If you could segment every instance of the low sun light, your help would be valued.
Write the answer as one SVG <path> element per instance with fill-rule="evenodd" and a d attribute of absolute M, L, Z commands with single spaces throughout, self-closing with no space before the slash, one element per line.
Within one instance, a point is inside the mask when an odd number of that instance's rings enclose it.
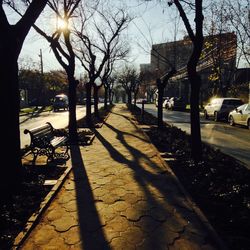
<path fill-rule="evenodd" d="M 68 25 L 67 21 L 63 19 L 59 18 L 57 20 L 57 28 L 61 30 L 63 30 L 67 29 Z"/>

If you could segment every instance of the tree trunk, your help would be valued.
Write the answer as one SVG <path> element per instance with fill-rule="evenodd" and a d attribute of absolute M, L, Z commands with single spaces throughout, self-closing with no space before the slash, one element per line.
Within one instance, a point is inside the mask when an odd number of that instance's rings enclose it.
<path fill-rule="evenodd" d="M 158 89 L 158 120 L 158 128 L 162 127 L 163 125 L 163 100 L 164 90 L 169 80 L 176 72 L 175 68 L 172 68 L 171 71 L 169 71 L 167 75 L 164 76 L 163 81 L 159 78 L 156 80 L 156 84 Z"/>
<path fill-rule="evenodd" d="M 200 124 L 199 103 L 199 95 L 201 84 L 201 79 L 199 75 L 197 74 L 195 65 L 189 65 L 188 63 L 188 74 L 191 85 L 191 90 L 190 101 L 191 111 L 190 115 L 191 123 L 191 145 L 192 143 L 191 150 L 192 158 L 194 159 L 196 163 L 199 162 L 202 158 L 202 145 L 201 141 Z"/>
<path fill-rule="evenodd" d="M 69 133 L 70 141 L 74 143 L 77 142 L 77 128 L 76 109 L 76 94 L 77 82 L 74 77 L 73 75 L 69 76 L 68 77 L 68 81 L 69 85 L 68 89 L 69 101 Z"/>
<path fill-rule="evenodd" d="M 86 123 L 88 127 L 91 127 L 92 126 L 91 111 L 91 90 L 92 86 L 91 82 L 87 82 L 89 83 L 86 83 Z"/>
<path fill-rule="evenodd" d="M 1 123 L 2 139 L 3 144 L 2 145 L 1 153 L 4 158 L 1 158 L 5 164 L 2 163 L 1 173 L 0 190 L 1 194 L 7 195 L 9 193 L 17 187 L 22 179 L 22 164 L 20 150 L 20 135 L 19 122 L 20 100 L 18 77 L 18 59 L 24 40 L 32 25 L 36 20 L 45 6 L 47 1 L 32 1 L 26 11 L 23 17 L 14 25 L 10 25 L 5 14 L 3 7 L 3 0 L 1 2 L 0 20 L 1 18 L 0 32 L 2 35 L 0 39 L 0 103 L 2 110 L 2 115 L 3 119 Z"/>
<path fill-rule="evenodd" d="M 115 93 L 113 93 L 111 88 L 110 87 L 108 93 L 109 91 L 109 99 L 108 97 L 110 105 L 114 104 L 113 103 L 113 94 Z"/>
<path fill-rule="evenodd" d="M 14 51 L 16 50 L 7 46 L 1 46 L 0 55 L 0 104 L 2 108 L 2 119 L 1 125 L 2 137 L 2 147 L 1 151 L 2 159 L 6 164 L 2 163 L 1 173 L 0 190 L 4 194 L 15 189 L 18 185 L 20 183 L 21 177 L 22 164 L 20 154 L 20 139 L 19 120 L 20 100 L 18 80 L 18 73 L 17 56 Z"/>
<path fill-rule="evenodd" d="M 163 125 L 163 97 L 164 87 L 162 87 L 162 84 L 161 79 L 157 79 L 156 82 L 158 90 L 158 104 L 157 102 L 158 108 L 157 110 L 158 112 L 157 120 L 158 124 L 158 128 L 161 128 Z"/>
<path fill-rule="evenodd" d="M 104 91 L 105 89 L 104 94 L 104 109 L 107 110 L 108 95 L 108 86 L 107 88 L 104 84 Z"/>
<path fill-rule="evenodd" d="M 18 77 L 18 64 L 17 62 L 20 51 L 21 45 L 18 45 L 17 41 L 17 34 L 12 30 L 8 30 L 8 34 L 5 34 L 5 36 L 1 37 L 0 44 L 0 104 L 2 108 L 2 116 L 3 118 L 1 123 L 2 139 L 2 147 L 1 152 L 3 161 L 1 171 L 0 191 L 1 195 L 7 195 L 17 188 L 22 178 L 22 164 L 20 152 L 20 135 L 19 122 L 20 100 Z"/>
<path fill-rule="evenodd" d="M 182 6 L 181 1 L 174 0 L 174 4 L 175 4 L 178 10 L 183 21 L 190 38 L 193 44 L 193 50 L 188 62 L 187 67 L 188 77 L 190 81 L 191 87 L 190 105 L 191 105 L 191 149 L 192 156 L 196 163 L 202 159 L 202 148 L 200 130 L 199 103 L 199 93 L 201 85 L 201 79 L 197 72 L 197 66 L 202 51 L 204 39 L 203 36 L 203 23 L 204 17 L 202 11 L 203 9 L 202 4 L 202 0 L 195 1 L 195 34 L 190 24 L 186 14 Z"/>
<path fill-rule="evenodd" d="M 127 91 L 127 95 L 128 99 L 127 102 L 130 107 L 132 103 L 132 100 L 131 91 Z"/>
<path fill-rule="evenodd" d="M 98 85 L 97 87 L 94 83 L 93 87 L 94 85 L 94 95 L 93 93 L 94 99 L 94 114 L 96 118 L 99 118 L 98 102 L 98 92 L 99 90 Z"/>
<path fill-rule="evenodd" d="M 135 91 L 134 93 L 134 99 L 133 97 L 134 101 L 133 99 L 134 103 L 134 109 L 136 106 L 137 93 Z"/>

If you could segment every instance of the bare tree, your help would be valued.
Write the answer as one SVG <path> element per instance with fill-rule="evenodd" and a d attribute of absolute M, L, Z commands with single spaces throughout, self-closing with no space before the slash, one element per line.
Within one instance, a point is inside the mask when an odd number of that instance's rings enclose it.
<path fill-rule="evenodd" d="M 107 79 L 107 81 L 104 81 L 105 95 L 104 105 L 107 105 L 107 102 L 109 102 L 109 104 L 113 104 L 114 89 L 114 85 L 116 80 L 116 77 L 114 73 L 113 72 L 113 68 L 111 72 L 111 73 Z"/>
<path fill-rule="evenodd" d="M 117 75 L 118 75 L 117 80 L 125 91 L 127 96 L 127 104 L 130 105 L 132 104 L 132 95 L 136 89 L 138 84 L 139 84 L 139 74 L 134 67 L 126 65 L 125 66 Z"/>
<path fill-rule="evenodd" d="M 77 131 L 76 108 L 76 92 L 78 81 L 75 77 L 75 53 L 73 49 L 72 42 L 71 38 L 70 21 L 74 16 L 79 4 L 81 0 L 67 0 L 65 1 L 49 1 L 49 6 L 55 14 L 57 18 L 64 22 L 64 27 L 59 27 L 50 35 L 45 31 L 44 31 L 36 25 L 33 25 L 34 29 L 49 42 L 52 49 L 56 58 L 67 74 L 68 80 L 69 111 L 69 133 L 70 141 L 75 142 L 77 139 Z"/>
<path fill-rule="evenodd" d="M 22 17 L 14 24 L 10 24 L 4 9 L 3 6 L 6 3 L 14 5 L 14 1 L 8 1 L 0 0 L 0 30 L 1 34 L 0 43 L 0 99 L 1 107 L 3 107 L 3 114 L 4 120 L 1 124 L 1 129 L 9 145 L 3 145 L 1 152 L 7 161 L 7 165 L 2 167 L 1 171 L 3 177 L 0 184 L 0 190 L 6 193 L 18 185 L 21 175 L 21 170 L 20 143 L 19 116 L 20 104 L 18 77 L 18 59 L 26 36 L 44 8 L 47 2 L 46 0 L 37 0 L 29 1 L 30 4 L 25 7 L 25 11 Z"/>
<path fill-rule="evenodd" d="M 249 67 L 250 63 L 250 13 L 250 0 L 227 0 L 226 2 L 228 6 L 226 9 L 227 11 L 227 17 L 230 21 L 236 32 L 238 40 L 238 47 L 240 51 L 240 54 L 246 62 Z"/>
<path fill-rule="evenodd" d="M 192 157 L 196 163 L 201 160 L 202 156 L 202 149 L 200 127 L 199 104 L 199 98 L 200 90 L 202 82 L 200 77 L 197 71 L 197 67 L 201 54 L 203 46 L 204 37 L 203 36 L 203 22 L 204 18 L 203 13 L 203 0 L 195 0 L 193 5 L 189 1 L 170 0 L 169 5 L 174 4 L 177 8 L 185 26 L 189 36 L 190 40 L 192 41 L 193 47 L 192 53 L 187 64 L 187 68 L 188 76 L 191 86 L 190 107 L 191 105 L 191 149 Z M 187 4 L 193 8 L 195 12 L 195 16 L 194 20 L 195 24 L 195 28 L 193 29 L 188 18 L 186 13 L 183 7 L 183 4 Z"/>
<path fill-rule="evenodd" d="M 103 74 L 100 77 L 104 87 L 104 109 L 107 109 L 108 105 L 107 106 L 108 100 L 108 96 L 109 98 L 109 103 L 111 103 L 111 98 L 110 94 L 112 90 L 113 85 L 111 84 L 113 83 L 111 75 L 113 70 L 114 64 L 115 61 L 109 59 L 106 64 L 104 68 Z"/>
<path fill-rule="evenodd" d="M 211 73 L 208 78 L 208 79 L 212 85 L 212 94 L 216 96 L 221 96 L 225 97 L 227 93 L 233 82 L 233 79 L 236 72 L 236 68 L 239 63 L 240 57 L 236 58 L 237 44 L 237 38 L 236 34 L 232 31 L 233 27 L 232 27 L 228 13 L 228 5 L 225 0 L 220 1 L 211 3 L 209 7 L 206 10 L 206 20 L 204 27 L 208 35 L 204 41 L 204 46 L 201 58 L 203 62 L 207 62 L 208 65 L 211 65 Z"/>
<path fill-rule="evenodd" d="M 160 129 L 163 125 L 163 96 L 164 90 L 169 80 L 176 72 L 175 68 L 174 68 L 171 70 L 166 74 L 160 77 L 157 77 L 156 82 L 157 87 L 158 91 L 158 104 L 157 102 L 158 108 L 158 126 Z"/>
<path fill-rule="evenodd" d="M 76 91 L 78 83 L 78 80 L 75 79 L 75 53 L 72 45 L 71 30 L 70 23 L 73 22 L 73 18 L 75 17 L 76 11 L 81 1 L 82 0 L 56 0 L 58 1 L 49 0 L 48 5 L 53 14 L 56 16 L 57 21 L 63 25 L 56 25 L 56 27 L 52 34 L 47 30 L 42 29 L 42 28 L 35 24 L 32 24 L 33 28 L 42 36 L 48 41 L 56 58 L 67 74 L 68 78 L 68 84 L 69 106 L 69 131 L 70 141 L 75 142 L 77 139 L 77 133 L 76 110 Z M 13 3 L 11 6 L 21 17 L 23 15 L 16 7 Z"/>
<path fill-rule="evenodd" d="M 80 40 L 80 45 L 78 57 L 84 69 L 87 71 L 89 80 L 85 85 L 86 89 L 86 120 L 88 125 L 91 126 L 91 90 L 93 87 L 96 94 L 99 87 L 96 83 L 96 81 L 101 75 L 105 70 L 105 66 L 108 62 L 108 60 L 112 60 L 116 58 L 122 57 L 126 52 L 126 48 L 124 51 L 121 44 L 121 40 L 120 38 L 122 31 L 126 29 L 130 19 L 124 10 L 120 9 L 116 11 L 107 10 L 101 9 L 103 10 L 96 10 L 95 16 L 93 14 L 93 19 L 89 20 L 91 22 L 85 22 L 85 15 L 83 9 L 81 13 L 82 21 L 82 25 L 80 30 L 76 30 L 76 33 Z M 98 108 L 97 104 L 98 98 L 95 98 L 95 114 L 98 115 Z M 95 21 L 98 19 L 100 21 Z"/>

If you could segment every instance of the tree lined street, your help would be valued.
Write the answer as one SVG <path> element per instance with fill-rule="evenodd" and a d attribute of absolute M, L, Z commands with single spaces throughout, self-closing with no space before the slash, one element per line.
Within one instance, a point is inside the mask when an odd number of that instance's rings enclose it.
<path fill-rule="evenodd" d="M 135 1 L 93 0 L 89 1 L 75 0 L 0 0 L 0 66 L 0 103 L 3 108 L 1 130 L 6 145 L 2 146 L 2 154 L 7 165 L 2 167 L 0 214 L 0 249 L 10 249 L 22 246 L 24 250 L 37 248 L 70 249 L 159 249 L 178 249 L 245 250 L 250 243 L 248 232 L 250 225 L 250 134 L 248 129 L 234 125 L 238 121 L 226 122 L 216 122 L 230 110 L 250 125 L 250 110 L 236 107 L 232 108 L 229 99 L 236 98 L 242 103 L 250 103 L 250 33 L 250 0 L 187 0 L 149 0 Z M 60 67 L 44 71 L 43 51 L 39 49 L 39 67 L 28 60 L 23 61 L 21 55 L 31 33 L 41 37 Z M 185 112 L 173 111 L 172 101 L 177 105 L 191 108 Z M 137 60 L 142 54 L 140 48 L 151 57 L 139 64 Z M 151 12 L 157 6 L 157 11 L 146 20 L 145 12 Z M 214 112 L 208 113 L 206 107 L 215 103 Z M 147 27 L 148 35 L 139 27 L 141 22 Z M 41 126 L 48 122 L 56 129 L 64 131 L 52 131 L 51 126 Z M 231 97 L 225 102 L 216 101 L 221 97 Z M 33 161 L 27 149 L 34 153 Z M 31 130 L 28 134 L 24 134 L 24 129 Z M 42 156 L 38 165 L 35 159 Z M 165 18 L 160 20 L 160 11 Z M 217 119 L 207 119 L 212 115 Z M 30 54 L 36 54 L 35 48 Z"/>

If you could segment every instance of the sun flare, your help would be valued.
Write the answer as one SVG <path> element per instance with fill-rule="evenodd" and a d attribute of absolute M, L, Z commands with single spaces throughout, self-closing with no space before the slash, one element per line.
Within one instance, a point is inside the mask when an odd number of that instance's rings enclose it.
<path fill-rule="evenodd" d="M 68 28 L 68 22 L 65 20 L 61 18 L 57 18 L 57 22 L 56 20 L 57 24 L 57 28 L 61 30 L 64 30 Z"/>

